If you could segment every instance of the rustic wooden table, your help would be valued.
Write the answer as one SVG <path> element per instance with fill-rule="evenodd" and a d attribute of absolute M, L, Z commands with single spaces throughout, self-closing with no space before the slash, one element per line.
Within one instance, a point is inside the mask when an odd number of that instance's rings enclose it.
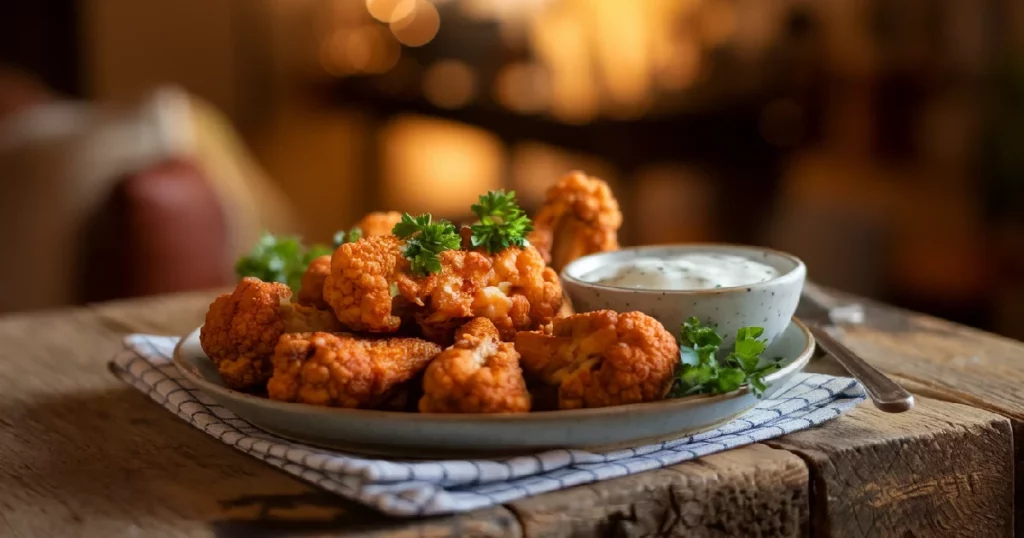
<path fill-rule="evenodd" d="M 459 516 L 410 521 L 389 519 L 316 489 L 236 451 L 195 430 L 112 377 L 105 365 L 128 332 L 183 334 L 199 324 L 213 293 L 195 293 L 96 305 L 85 308 L 0 317 L 0 536 L 243 536 L 257 535 L 375 536 L 769 536 L 1011 536 L 1014 532 L 1015 483 L 1024 483 L 1015 470 L 1024 424 L 1024 344 L 946 322 L 878 305 L 869 305 L 866 325 L 846 331 L 845 342 L 918 394 L 918 406 L 910 413 L 886 416 L 867 404 L 819 428 L 659 470 L 544 495 Z M 834 371 L 837 366 L 822 358 L 813 364 L 818 371 Z"/>

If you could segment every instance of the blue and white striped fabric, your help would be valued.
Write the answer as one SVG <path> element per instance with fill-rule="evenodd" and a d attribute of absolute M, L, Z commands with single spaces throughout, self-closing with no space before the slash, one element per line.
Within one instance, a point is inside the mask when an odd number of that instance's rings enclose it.
<path fill-rule="evenodd" d="M 409 517 L 462 512 L 556 490 L 660 468 L 721 451 L 774 438 L 832 420 L 866 398 L 863 389 L 854 379 L 814 374 L 799 374 L 794 381 L 746 414 L 714 430 L 661 443 L 599 454 L 577 450 L 557 450 L 507 459 L 450 461 L 404 461 L 370 458 L 312 447 L 272 436 L 220 406 L 180 375 L 170 359 L 178 338 L 134 334 L 126 339 L 126 349 L 111 360 L 110 369 L 120 378 L 195 427 L 233 447 L 315 485 L 394 516 Z"/>

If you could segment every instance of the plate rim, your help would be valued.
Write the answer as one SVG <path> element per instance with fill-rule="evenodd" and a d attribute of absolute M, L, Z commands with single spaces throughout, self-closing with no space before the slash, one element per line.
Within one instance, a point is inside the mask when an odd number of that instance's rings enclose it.
<path fill-rule="evenodd" d="M 283 410 L 319 415 L 408 420 L 412 417 L 429 417 L 422 420 L 454 422 L 465 422 L 482 420 L 513 423 L 555 421 L 587 417 L 599 417 L 613 412 L 624 413 L 641 410 L 645 413 L 652 413 L 661 410 L 675 412 L 694 405 L 718 402 L 740 397 L 750 392 L 748 384 L 732 392 L 715 395 L 696 395 L 678 398 L 595 408 L 535 411 L 523 413 L 426 413 L 333 407 L 296 402 L 285 402 L 246 393 L 213 383 L 196 374 L 186 365 L 182 349 L 185 342 L 203 327 L 199 326 L 181 337 L 174 347 L 172 361 L 178 371 L 201 390 L 235 400 L 250 401 L 253 405 L 279 407 Z M 809 362 L 816 348 L 815 338 L 806 325 L 794 316 L 790 324 L 797 327 L 804 336 L 806 344 L 798 356 L 784 368 L 765 376 L 765 382 L 772 382 L 803 370 Z"/>

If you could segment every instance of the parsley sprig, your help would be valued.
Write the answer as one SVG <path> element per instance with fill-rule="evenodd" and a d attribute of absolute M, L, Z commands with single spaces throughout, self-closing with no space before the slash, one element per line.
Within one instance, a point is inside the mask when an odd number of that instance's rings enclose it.
<path fill-rule="evenodd" d="M 762 355 L 767 347 L 765 341 L 757 339 L 763 334 L 763 327 L 745 327 L 738 330 L 733 351 L 720 361 L 715 356 L 722 344 L 722 338 L 712 327 L 702 326 L 697 317 L 691 317 L 682 325 L 680 335 L 680 362 L 677 379 L 670 393 L 671 398 L 697 394 L 719 394 L 733 391 L 747 383 L 756 395 L 761 396 L 766 388 L 763 377 L 779 368 L 779 359 L 762 365 Z"/>
<path fill-rule="evenodd" d="M 525 243 L 525 237 L 527 233 L 533 230 L 532 222 L 522 209 L 517 205 L 515 191 L 498 190 L 489 192 L 479 197 L 479 203 L 471 205 L 471 209 L 480 221 L 471 226 L 471 243 L 473 247 L 483 246 L 490 253 L 498 252 L 512 246 L 523 247 Z"/>
<path fill-rule="evenodd" d="M 299 291 L 302 276 L 310 262 L 317 257 L 332 253 L 331 249 L 328 245 L 315 244 L 307 248 L 297 236 L 276 236 L 265 232 L 250 252 L 238 259 L 235 265 L 235 272 L 239 279 L 248 276 L 255 277 L 265 282 L 277 282 L 287 284 L 295 294 Z"/>
<path fill-rule="evenodd" d="M 398 237 L 404 239 L 403 254 L 410 262 L 412 273 L 423 275 L 441 271 L 439 254 L 447 250 L 459 249 L 461 245 L 461 238 L 453 224 L 446 220 L 432 221 L 431 215 L 427 213 L 414 217 L 405 212 L 400 222 L 393 227 L 392 233 Z"/>
<path fill-rule="evenodd" d="M 278 236 L 265 232 L 250 252 L 236 260 L 235 273 L 239 279 L 249 276 L 258 278 L 265 282 L 275 282 L 287 284 L 295 294 L 299 292 L 302 276 L 313 259 L 325 255 L 329 255 L 341 244 L 358 241 L 363 236 L 358 226 L 348 231 L 341 230 L 334 235 L 333 246 L 318 244 L 307 246 L 296 236 L 284 235 Z"/>
<path fill-rule="evenodd" d="M 338 230 L 333 237 L 333 244 L 335 249 L 341 245 L 347 243 L 358 242 L 362 237 L 362 230 L 358 227 L 354 227 L 350 230 Z"/>

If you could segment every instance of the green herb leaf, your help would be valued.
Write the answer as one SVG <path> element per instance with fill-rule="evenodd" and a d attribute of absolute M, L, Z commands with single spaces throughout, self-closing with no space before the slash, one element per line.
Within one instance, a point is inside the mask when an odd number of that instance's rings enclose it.
<path fill-rule="evenodd" d="M 298 292 L 303 274 L 311 261 L 317 257 L 331 253 L 330 247 L 317 244 L 307 248 L 297 236 L 275 236 L 265 232 L 250 252 L 236 261 L 235 272 L 239 279 L 249 276 L 254 277 L 266 282 L 277 282 L 287 284 L 294 293 Z"/>
<path fill-rule="evenodd" d="M 718 375 L 715 381 L 715 393 L 724 393 L 731 392 L 738 389 L 744 382 L 747 378 L 746 372 L 739 368 L 719 368 Z"/>
<path fill-rule="evenodd" d="M 490 253 L 498 252 L 512 246 L 521 247 L 525 245 L 525 235 L 533 230 L 532 222 L 522 209 L 517 205 L 515 191 L 498 190 L 489 192 L 479 197 L 479 203 L 471 205 L 471 210 L 478 217 L 479 222 L 471 226 L 471 245 L 475 247 L 483 246 Z"/>
<path fill-rule="evenodd" d="M 336 250 L 341 244 L 356 242 L 362 238 L 362 230 L 358 227 L 353 227 L 350 231 L 340 230 L 335 233 L 333 237 L 333 245 Z"/>
<path fill-rule="evenodd" d="M 414 217 L 405 212 L 400 222 L 393 227 L 392 233 L 406 241 L 403 247 L 403 254 L 410 262 L 412 272 L 421 275 L 438 272 L 442 269 L 439 254 L 447 250 L 454 250 L 461 247 L 461 238 L 452 223 L 445 220 L 432 221 L 432 216 L 428 213 Z"/>
<path fill-rule="evenodd" d="M 778 369 L 781 357 L 762 365 L 762 356 L 766 348 L 765 341 L 757 339 L 765 332 L 762 327 L 745 327 L 738 330 L 733 350 L 721 360 L 717 358 L 723 339 L 712 327 L 702 325 L 698 318 L 692 317 L 685 321 L 680 330 L 680 361 L 675 382 L 669 394 L 670 398 L 696 394 L 719 394 L 734 391 L 746 384 L 759 397 L 766 389 L 764 376 Z"/>

